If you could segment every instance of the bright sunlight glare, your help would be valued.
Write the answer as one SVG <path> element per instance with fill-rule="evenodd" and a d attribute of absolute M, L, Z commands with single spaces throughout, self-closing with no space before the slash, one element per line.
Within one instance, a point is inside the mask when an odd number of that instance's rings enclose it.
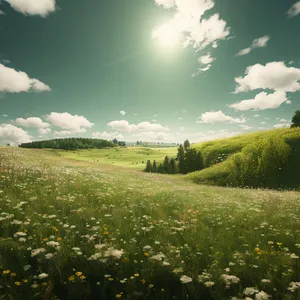
<path fill-rule="evenodd" d="M 171 23 L 167 23 L 154 29 L 152 33 L 152 39 L 156 40 L 160 47 L 164 49 L 170 49 L 174 48 L 180 44 L 181 37 L 180 32 L 173 27 Z"/>

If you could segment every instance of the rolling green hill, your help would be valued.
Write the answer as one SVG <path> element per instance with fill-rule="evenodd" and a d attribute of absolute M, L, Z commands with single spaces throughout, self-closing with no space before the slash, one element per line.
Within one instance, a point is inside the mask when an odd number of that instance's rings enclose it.
<path fill-rule="evenodd" d="M 246 148 L 259 141 L 264 142 L 269 138 L 273 136 L 283 139 L 286 144 L 290 146 L 291 150 L 286 169 L 280 174 L 280 188 L 300 188 L 300 128 L 293 128 L 291 129 L 279 129 L 262 132 L 238 136 L 231 138 L 193 145 L 204 152 L 211 166 L 203 170 L 186 175 L 186 178 L 192 180 L 197 183 L 201 183 L 225 186 L 231 186 L 233 183 L 229 180 L 232 176 L 234 159 L 236 158 L 237 153 L 241 153 L 241 159 L 246 155 Z"/>
<path fill-rule="evenodd" d="M 235 153 L 239 152 L 246 146 L 260 139 L 264 139 L 272 135 L 276 134 L 277 136 L 281 136 L 288 139 L 295 137 L 296 139 L 300 138 L 300 129 L 294 128 L 292 129 L 288 128 L 284 128 L 280 129 L 269 130 L 251 133 L 239 135 L 230 138 L 218 139 L 206 142 L 192 144 L 192 146 L 199 150 L 201 150 L 206 158 L 206 161 L 209 167 L 210 166 L 223 161 L 227 159 L 231 155 Z"/>

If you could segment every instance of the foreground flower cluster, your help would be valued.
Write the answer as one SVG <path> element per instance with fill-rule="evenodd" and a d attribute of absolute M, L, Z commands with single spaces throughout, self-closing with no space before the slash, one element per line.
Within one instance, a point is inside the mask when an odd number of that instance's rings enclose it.
<path fill-rule="evenodd" d="M 244 190 L 198 186 L 184 181 L 180 178 L 151 174 L 63 159 L 50 151 L 43 151 L 0 148 L 0 295 L 5 295 L 11 299 L 79 299 L 251 299 L 259 300 L 276 299 L 300 299 L 300 193 Z"/>

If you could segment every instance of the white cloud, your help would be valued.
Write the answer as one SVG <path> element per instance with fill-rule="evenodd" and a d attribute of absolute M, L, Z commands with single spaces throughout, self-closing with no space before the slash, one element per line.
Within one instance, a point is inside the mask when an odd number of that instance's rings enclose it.
<path fill-rule="evenodd" d="M 2 114 L 3 117 L 8 117 L 8 115 L 6 114 Z"/>
<path fill-rule="evenodd" d="M 257 114 L 252 116 L 256 118 L 258 117 L 261 116 Z"/>
<path fill-rule="evenodd" d="M 265 65 L 257 64 L 247 67 L 244 77 L 240 77 L 234 78 L 238 85 L 236 88 L 235 93 L 246 92 L 258 89 L 270 89 L 276 91 L 291 92 L 295 92 L 300 90 L 300 69 L 285 66 L 284 62 L 270 62 Z"/>
<path fill-rule="evenodd" d="M 174 6 L 175 4 L 175 0 L 153 0 L 155 1 L 157 5 L 162 6 L 165 8 L 170 8 Z"/>
<path fill-rule="evenodd" d="M 297 16 L 299 13 L 300 15 L 300 1 L 296 2 L 287 12 L 288 18 L 291 18 Z"/>
<path fill-rule="evenodd" d="M 252 110 L 256 110 L 273 109 L 277 108 L 283 103 L 287 101 L 286 94 L 286 93 L 282 91 L 278 91 L 271 94 L 267 94 L 266 92 L 262 92 L 256 95 L 254 99 L 244 100 L 230 105 L 228 106 L 237 110 L 244 111 L 252 109 Z"/>
<path fill-rule="evenodd" d="M 20 128 L 10 124 L 0 124 L 0 143 L 5 144 L 9 143 L 12 144 L 19 144 L 27 142 L 31 142 L 31 138 L 32 138 L 28 133 L 28 132 Z"/>
<path fill-rule="evenodd" d="M 56 8 L 55 5 L 55 0 L 3 0 L 9 3 L 13 9 L 25 15 L 39 15 L 43 17 L 45 17 L 50 13 L 54 12 Z"/>
<path fill-rule="evenodd" d="M 234 118 L 230 116 L 227 116 L 220 110 L 216 112 L 208 112 L 202 113 L 202 115 L 197 119 L 200 119 L 201 120 L 196 123 L 212 123 L 210 124 L 219 123 L 245 123 L 247 119 L 243 118 Z"/>
<path fill-rule="evenodd" d="M 37 79 L 29 77 L 25 72 L 19 71 L 9 67 L 7 67 L 0 63 L 0 92 L 18 93 L 23 92 L 28 92 L 32 91 L 34 92 L 51 91 L 50 87 Z"/>
<path fill-rule="evenodd" d="M 265 125 L 267 123 L 263 121 L 264 122 L 259 123 L 262 125 Z"/>
<path fill-rule="evenodd" d="M 26 119 L 22 118 L 17 118 L 15 121 L 15 123 L 21 126 L 29 128 L 46 128 L 52 126 L 48 123 L 44 122 L 38 117 L 30 117 Z"/>
<path fill-rule="evenodd" d="M 172 40 L 176 41 L 180 41 L 180 36 L 183 40 L 182 44 L 184 48 L 190 45 L 197 50 L 201 50 L 209 46 L 216 48 L 218 45 L 218 41 L 227 39 L 230 33 L 230 29 L 225 21 L 221 19 L 218 13 L 216 13 L 206 19 L 203 18 L 204 13 L 214 7 L 214 0 L 172 0 L 174 1 L 166 0 L 155 0 L 156 4 L 163 6 L 165 8 L 172 8 L 174 12 L 173 18 L 168 22 L 154 29 L 152 36 L 153 39 L 160 39 L 163 41 L 168 37 L 172 36 Z M 210 67 L 206 67 L 203 69 L 207 70 Z"/>
<path fill-rule="evenodd" d="M 72 115 L 66 112 L 62 113 L 52 112 L 50 113 L 51 114 L 46 116 L 46 120 L 55 126 L 59 127 L 65 130 L 61 131 L 57 131 L 56 133 L 60 135 L 65 135 L 70 134 L 67 132 L 76 133 L 82 133 L 86 132 L 86 128 L 90 128 L 95 124 L 88 121 L 85 117 L 77 115 Z"/>
<path fill-rule="evenodd" d="M 93 132 L 92 135 L 94 138 L 100 138 L 110 140 L 117 138 L 115 139 L 124 139 L 124 136 L 121 134 L 117 132 L 111 133 L 109 133 L 105 131 L 103 132 Z"/>
<path fill-rule="evenodd" d="M 292 125 L 289 123 L 281 123 L 274 125 L 274 128 L 288 128 Z"/>
<path fill-rule="evenodd" d="M 253 128 L 247 125 L 242 125 L 244 124 L 238 126 L 242 127 L 245 131 L 248 130 L 252 129 Z"/>
<path fill-rule="evenodd" d="M 246 48 L 241 50 L 235 55 L 237 56 L 241 56 L 246 55 L 250 53 L 252 49 L 250 48 Z"/>
<path fill-rule="evenodd" d="M 241 56 L 249 54 L 253 49 L 257 48 L 266 47 L 268 42 L 270 38 L 269 36 L 263 36 L 263 37 L 256 39 L 254 39 L 250 47 L 241 50 L 235 55 L 237 56 Z"/>
<path fill-rule="evenodd" d="M 49 128 L 41 128 L 37 130 L 39 131 L 38 132 L 43 135 L 46 134 L 50 133 L 51 131 L 51 129 Z"/>
<path fill-rule="evenodd" d="M 216 59 L 210 56 L 212 55 L 209 53 L 205 55 L 200 57 L 199 60 L 200 63 L 206 65 L 206 64 L 210 64 Z"/>
<path fill-rule="evenodd" d="M 165 132 L 170 130 L 168 128 L 156 123 L 144 122 L 142 122 L 136 125 L 137 124 L 129 124 L 129 122 L 125 120 L 114 120 L 116 121 L 109 122 L 108 125 L 109 126 L 116 130 L 123 132 L 127 132 L 146 131 L 161 131 Z"/>
<path fill-rule="evenodd" d="M 125 111 L 120 111 L 120 114 L 124 116 L 126 113 Z"/>

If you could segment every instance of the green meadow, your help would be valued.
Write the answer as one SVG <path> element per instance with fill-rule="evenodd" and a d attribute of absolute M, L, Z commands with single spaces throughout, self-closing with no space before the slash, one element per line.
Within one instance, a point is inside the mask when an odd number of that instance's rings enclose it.
<path fill-rule="evenodd" d="M 177 152 L 177 148 L 159 148 L 137 147 L 117 147 L 119 148 L 95 149 L 79 150 L 73 151 L 55 150 L 57 154 L 61 155 L 62 157 L 74 159 L 79 160 L 90 161 L 107 164 L 126 167 L 138 170 L 144 170 L 146 165 L 147 160 L 155 160 L 159 163 L 162 163 L 165 156 L 175 157 Z"/>
<path fill-rule="evenodd" d="M 130 166 L 129 161 L 143 161 L 146 154 L 139 154 L 140 149 L 135 149 L 132 156 L 128 153 L 128 168 L 124 168 L 121 157 L 118 164 L 104 163 L 106 156 L 96 151 L 61 152 L 10 147 L 2 147 L 0 154 L 0 299 L 174 299 L 252 299 L 295 300 L 300 298 L 300 192 L 244 189 L 209 186 L 196 184 L 180 175 L 173 176 L 141 172 Z M 105 150 L 113 156 L 117 151 Z M 123 158 L 129 149 L 122 149 Z M 158 161 L 161 153 L 154 152 Z"/>

